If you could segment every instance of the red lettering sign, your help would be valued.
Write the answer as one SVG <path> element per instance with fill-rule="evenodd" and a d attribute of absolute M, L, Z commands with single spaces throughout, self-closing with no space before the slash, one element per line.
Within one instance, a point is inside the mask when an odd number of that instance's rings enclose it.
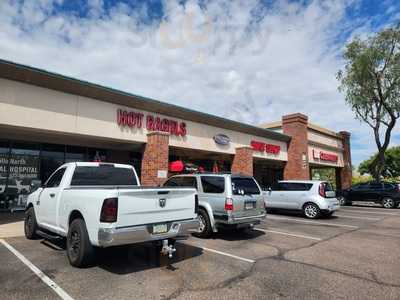
<path fill-rule="evenodd" d="M 186 127 L 186 123 L 182 122 L 179 122 L 165 118 L 156 117 L 152 115 L 146 115 L 146 129 L 149 131 L 159 131 L 168 132 L 173 135 L 181 136 L 185 136 L 187 134 Z M 119 126 L 127 126 L 131 128 L 143 128 L 143 122 L 144 114 L 132 111 L 128 112 L 119 108 L 117 111 L 117 122 Z"/>
<path fill-rule="evenodd" d="M 279 145 L 268 144 L 263 142 L 256 141 L 252 140 L 250 144 L 253 150 L 256 151 L 260 152 L 264 152 L 277 155 L 278 154 L 279 154 L 281 149 Z"/>
<path fill-rule="evenodd" d="M 315 159 L 319 159 L 325 161 L 337 162 L 338 160 L 338 155 L 324 152 L 315 150 L 313 148 L 313 158 Z"/>
<path fill-rule="evenodd" d="M 320 159 L 325 161 L 329 161 L 336 162 L 338 161 L 338 156 L 334 154 L 324 153 L 326 152 L 320 152 Z"/>

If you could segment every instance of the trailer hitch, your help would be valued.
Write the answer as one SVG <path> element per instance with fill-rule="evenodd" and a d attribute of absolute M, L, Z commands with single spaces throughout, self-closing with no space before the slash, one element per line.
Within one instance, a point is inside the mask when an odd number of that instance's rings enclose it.
<path fill-rule="evenodd" d="M 167 238 L 166 240 L 163 240 L 162 243 L 161 254 L 166 255 L 168 255 L 169 258 L 172 258 L 174 252 L 177 252 L 173 244 L 169 245 L 168 242 L 169 242 Z"/>

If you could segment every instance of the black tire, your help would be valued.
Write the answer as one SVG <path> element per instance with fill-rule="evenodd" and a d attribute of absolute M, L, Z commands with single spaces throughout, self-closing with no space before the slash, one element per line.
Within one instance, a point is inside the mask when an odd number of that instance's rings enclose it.
<path fill-rule="evenodd" d="M 347 198 L 343 196 L 339 196 L 338 199 L 341 206 L 351 206 L 352 204 L 352 202 L 347 199 L 345 199 Z"/>
<path fill-rule="evenodd" d="M 35 214 L 34 209 L 33 207 L 29 207 L 26 211 L 25 214 L 24 225 L 24 229 L 25 237 L 28 239 L 34 239 L 38 238 L 37 231 L 39 228 L 37 223 Z"/>
<path fill-rule="evenodd" d="M 396 208 L 396 203 L 393 198 L 389 197 L 384 197 L 382 200 L 382 205 L 384 208 L 391 209 Z"/>
<path fill-rule="evenodd" d="M 67 238 L 67 253 L 68 259 L 71 265 L 77 267 L 83 267 L 88 266 L 93 263 L 95 256 L 95 248 L 90 242 L 85 223 L 83 219 L 79 218 L 72 221 L 69 227 Z"/>
<path fill-rule="evenodd" d="M 309 202 L 311 203 L 306 203 L 303 207 L 303 215 L 307 218 L 312 219 L 316 219 L 320 217 L 321 215 L 321 211 L 317 205 L 313 203 Z"/>
<path fill-rule="evenodd" d="M 199 209 L 198 213 L 199 221 L 200 221 L 199 232 L 193 234 L 194 236 L 202 238 L 208 238 L 210 237 L 212 233 L 212 229 L 210 220 L 207 212 L 203 209 Z"/>

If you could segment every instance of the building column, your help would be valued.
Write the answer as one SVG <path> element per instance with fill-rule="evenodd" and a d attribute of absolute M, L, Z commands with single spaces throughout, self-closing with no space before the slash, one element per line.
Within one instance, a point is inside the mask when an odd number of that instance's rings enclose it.
<path fill-rule="evenodd" d="M 232 173 L 238 173 L 246 175 L 253 176 L 253 151 L 251 147 L 238 147 L 240 148 L 236 148 L 236 153 L 234 157 L 231 169 Z"/>
<path fill-rule="evenodd" d="M 155 186 L 160 185 L 166 180 L 168 172 L 169 148 L 169 134 L 164 132 L 160 132 L 152 132 L 147 134 L 147 143 L 144 150 L 141 167 L 141 184 L 144 186 Z"/>
<path fill-rule="evenodd" d="M 288 115 L 282 117 L 282 125 L 283 133 L 287 135 L 291 136 L 291 140 L 288 144 L 288 160 L 285 167 L 284 172 L 284 180 L 296 179 L 301 180 L 306 180 L 310 179 L 310 172 L 308 160 L 308 117 L 299 113 Z"/>
<path fill-rule="evenodd" d="M 342 189 L 345 189 L 351 187 L 352 183 L 352 167 L 351 158 L 350 137 L 350 133 L 345 131 L 342 131 L 338 133 L 342 136 L 343 150 L 343 161 L 344 167 L 340 169 L 340 184 Z"/>

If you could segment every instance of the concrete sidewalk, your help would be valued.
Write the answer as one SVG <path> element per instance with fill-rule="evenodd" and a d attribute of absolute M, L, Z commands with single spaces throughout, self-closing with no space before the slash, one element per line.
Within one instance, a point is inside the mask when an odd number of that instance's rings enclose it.
<path fill-rule="evenodd" d="M 14 222 L 0 225 L 0 239 L 2 238 L 6 238 L 15 237 L 24 236 L 24 221 L 17 221 L 19 222 Z"/>

